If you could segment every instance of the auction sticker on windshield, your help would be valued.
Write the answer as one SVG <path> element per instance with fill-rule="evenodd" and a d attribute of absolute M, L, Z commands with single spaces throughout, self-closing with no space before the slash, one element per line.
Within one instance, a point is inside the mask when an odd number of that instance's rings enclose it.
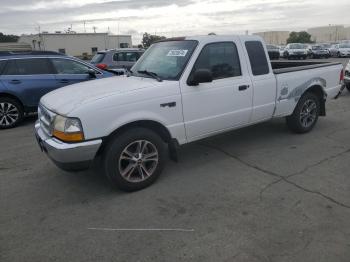
<path fill-rule="evenodd" d="M 175 56 L 182 57 L 186 56 L 187 52 L 189 51 L 187 50 L 170 50 L 167 55 L 168 56 Z"/>

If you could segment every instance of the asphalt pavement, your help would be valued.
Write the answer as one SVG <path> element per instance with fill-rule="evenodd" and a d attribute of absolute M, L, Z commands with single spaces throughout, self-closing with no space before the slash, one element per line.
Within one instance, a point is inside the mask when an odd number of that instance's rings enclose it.
<path fill-rule="evenodd" d="M 112 190 L 98 168 L 86 172 L 68 173 L 56 168 L 40 150 L 35 141 L 33 129 L 35 116 L 29 118 L 18 128 L 0 131 L 0 262 L 33 261 L 199 261 L 218 261 L 335 262 L 349 262 L 350 255 L 350 93 L 346 91 L 339 99 L 330 101 L 327 107 L 327 117 L 321 117 L 313 132 L 302 135 L 293 134 L 287 129 L 284 119 L 278 119 L 221 135 L 184 146 L 180 151 L 180 163 L 169 161 L 160 179 L 151 187 L 135 193 L 125 193 Z"/>

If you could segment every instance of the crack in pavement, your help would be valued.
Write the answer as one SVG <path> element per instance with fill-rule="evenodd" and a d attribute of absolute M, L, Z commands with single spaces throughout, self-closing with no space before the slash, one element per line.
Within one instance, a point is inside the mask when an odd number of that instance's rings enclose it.
<path fill-rule="evenodd" d="M 300 171 L 295 174 L 290 175 L 286 177 L 252 164 L 243 160 L 240 158 L 226 151 L 221 148 L 211 145 L 207 144 L 199 144 L 197 145 L 215 150 L 222 153 L 231 158 L 249 167 L 257 170 L 263 173 L 280 179 L 276 180 L 265 187 L 271 187 L 271 186 L 280 182 L 283 181 L 305 192 L 318 195 L 339 206 L 350 209 L 350 205 L 347 205 L 329 196 L 318 191 L 309 189 L 287 179 L 293 176 L 299 175 Z M 335 158 L 340 155 L 350 152 L 350 149 L 347 150 L 343 152 L 342 152 L 337 155 L 329 157 L 328 160 L 331 159 Z M 304 172 L 313 166 L 319 165 L 319 164 L 324 162 L 328 159 L 324 159 L 315 164 L 310 166 L 306 168 Z M 262 189 L 260 192 L 260 199 L 262 199 L 262 193 L 266 190 Z"/>
<path fill-rule="evenodd" d="M 342 155 L 350 152 L 350 149 L 348 149 L 346 150 L 334 155 L 321 160 L 314 164 L 307 166 L 302 170 L 292 174 L 284 177 L 286 179 L 300 175 L 304 173 L 308 170 L 321 164 L 329 161 L 338 157 Z M 274 181 L 265 186 L 260 192 L 260 200 L 262 200 L 262 196 L 265 191 L 272 186 L 279 183 L 279 182 L 283 181 L 282 177 L 281 179 Z"/>

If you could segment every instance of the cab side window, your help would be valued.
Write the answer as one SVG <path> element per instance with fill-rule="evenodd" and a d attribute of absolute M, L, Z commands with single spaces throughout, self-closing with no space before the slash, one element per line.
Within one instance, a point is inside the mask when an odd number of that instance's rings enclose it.
<path fill-rule="evenodd" d="M 261 42 L 259 41 L 246 41 L 245 44 L 248 54 L 250 62 L 253 75 L 257 76 L 262 75 L 268 74 L 269 72 L 269 67 L 265 51 L 263 46 Z"/>
<path fill-rule="evenodd" d="M 204 69 L 208 70 L 212 72 L 213 80 L 239 76 L 241 76 L 241 69 L 239 57 L 236 45 L 232 42 L 223 42 L 221 43 L 214 43 L 206 45 L 202 50 L 194 66 L 192 73 L 199 69 Z"/>

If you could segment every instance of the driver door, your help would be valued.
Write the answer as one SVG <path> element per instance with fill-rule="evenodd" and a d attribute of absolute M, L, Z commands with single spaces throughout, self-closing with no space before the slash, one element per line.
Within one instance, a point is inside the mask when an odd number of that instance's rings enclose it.
<path fill-rule="evenodd" d="M 182 83 L 181 85 L 183 104 L 183 110 L 187 139 L 189 142 L 217 133 L 240 126 L 247 124 L 250 120 L 252 109 L 252 99 L 253 93 L 251 80 L 244 63 L 241 63 L 245 57 L 238 48 L 239 41 L 233 41 L 210 43 L 204 46 L 195 63 L 189 77 L 198 69 L 206 69 L 212 72 L 213 77 L 213 81 L 209 83 L 202 83 L 196 86 L 191 86 L 187 83 Z"/>

